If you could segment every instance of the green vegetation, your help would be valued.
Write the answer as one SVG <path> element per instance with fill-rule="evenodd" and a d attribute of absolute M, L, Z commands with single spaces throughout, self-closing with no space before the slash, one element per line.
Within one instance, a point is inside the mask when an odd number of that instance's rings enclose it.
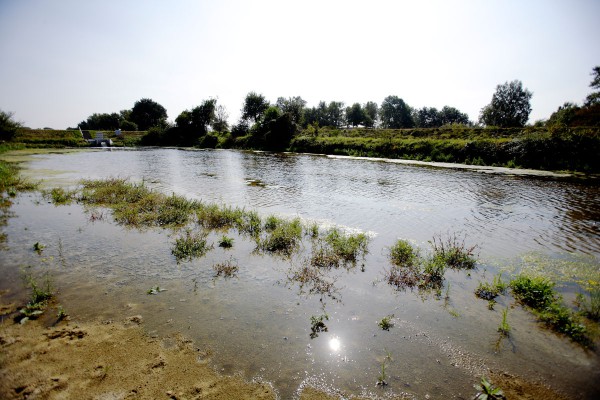
<path fill-rule="evenodd" d="M 410 243 L 404 240 L 398 240 L 390 249 L 388 257 L 393 267 L 385 272 L 385 279 L 387 283 L 399 289 L 418 287 L 420 289 L 441 289 L 446 268 L 461 269 L 475 269 L 476 261 L 473 252 L 476 246 L 470 247 L 465 246 L 465 239 L 459 241 L 456 235 L 450 235 L 445 239 L 436 235 L 430 243 L 432 252 L 426 257 L 421 256 L 419 250 L 414 248 Z"/>
<path fill-rule="evenodd" d="M 31 267 L 28 267 L 23 270 L 23 279 L 26 285 L 31 291 L 30 299 L 27 305 L 19 310 L 19 315 L 14 319 L 18 322 L 23 323 L 30 319 L 35 319 L 43 313 L 47 306 L 49 301 L 54 297 L 54 292 L 52 288 L 50 277 L 48 273 L 45 274 L 43 282 L 41 284 L 34 275 Z"/>
<path fill-rule="evenodd" d="M 394 320 L 394 314 L 390 314 L 378 321 L 378 326 L 383 330 L 390 331 L 388 330 L 394 326 L 393 318 Z"/>
<path fill-rule="evenodd" d="M 309 335 L 311 339 L 318 337 L 320 332 L 327 332 L 328 330 L 327 326 L 325 325 L 324 320 L 329 320 L 329 317 L 326 313 L 319 316 L 311 316 L 310 320 L 311 322 L 311 334 Z"/>
<path fill-rule="evenodd" d="M 225 235 L 223 235 L 219 241 L 219 247 L 221 247 L 227 249 L 233 247 L 233 243 L 234 239 Z"/>
<path fill-rule="evenodd" d="M 53 204 L 58 205 L 65 205 L 70 203 L 75 200 L 76 191 L 69 191 L 62 188 L 53 188 L 49 191 L 42 191 L 42 195 L 50 200 Z"/>
<path fill-rule="evenodd" d="M 554 283 L 543 277 L 520 274 L 510 282 L 510 286 L 516 299 L 524 305 L 530 308 L 538 318 L 554 331 L 564 334 L 569 337 L 574 341 L 588 347 L 593 347 L 593 342 L 580 316 L 564 305 L 561 298 L 554 289 Z"/>
<path fill-rule="evenodd" d="M 232 258 L 222 263 L 218 263 L 212 266 L 216 274 L 215 277 L 222 276 L 226 278 L 234 277 L 237 273 L 239 271 L 239 267 L 235 261 Z"/>
<path fill-rule="evenodd" d="M 278 253 L 289 256 L 298 246 L 302 236 L 302 225 L 299 219 L 295 219 L 290 221 L 279 220 L 272 228 L 272 230 L 267 230 L 265 235 L 258 241 L 258 248 L 264 251 Z"/>
<path fill-rule="evenodd" d="M 33 250 L 37 252 L 40 255 L 46 246 L 37 242 L 33 244 Z"/>
<path fill-rule="evenodd" d="M 213 246 L 207 244 L 207 239 L 208 234 L 204 232 L 193 232 L 188 229 L 186 229 L 184 235 L 176 239 L 174 246 L 171 250 L 177 261 L 179 263 L 184 260 L 191 261 L 195 258 L 203 257 Z"/>
<path fill-rule="evenodd" d="M 167 290 L 168 289 L 161 288 L 158 286 L 157 286 L 149 289 L 148 290 L 146 293 L 146 294 L 151 295 L 155 295 L 159 293 Z"/>
<path fill-rule="evenodd" d="M 511 329 L 510 326 L 507 321 L 508 308 L 507 308 L 502 311 L 502 320 L 498 328 L 498 332 L 504 337 L 508 337 Z"/>
<path fill-rule="evenodd" d="M 505 400 L 506 398 L 503 392 L 500 388 L 495 387 L 485 378 L 487 377 L 482 377 L 480 384 L 474 385 L 474 388 L 478 391 L 473 400 Z"/>
<path fill-rule="evenodd" d="M 595 285 L 588 290 L 587 296 L 582 293 L 577 294 L 576 302 L 577 306 L 581 309 L 581 313 L 588 318 L 594 321 L 600 321 L 600 285 Z"/>
<path fill-rule="evenodd" d="M 391 355 L 389 351 L 385 350 L 386 354 L 383 359 L 381 363 L 381 371 L 376 384 L 378 386 L 387 386 L 388 384 L 386 380 L 387 376 L 386 375 L 386 367 L 387 363 L 392 361 L 392 359 Z"/>
<path fill-rule="evenodd" d="M 501 273 L 494 276 L 492 283 L 480 282 L 478 286 L 475 291 L 476 296 L 482 299 L 495 302 L 495 298 L 500 295 L 505 293 L 508 286 L 508 284 L 502 281 Z"/>

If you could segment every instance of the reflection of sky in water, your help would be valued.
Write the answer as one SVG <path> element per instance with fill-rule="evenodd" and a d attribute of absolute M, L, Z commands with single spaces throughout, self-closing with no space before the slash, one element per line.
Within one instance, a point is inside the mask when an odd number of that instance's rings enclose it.
<path fill-rule="evenodd" d="M 398 236 L 422 244 L 444 229 L 461 228 L 489 254 L 508 256 L 532 249 L 560 249 L 582 219 L 595 219 L 596 188 L 577 187 L 588 193 L 571 200 L 561 198 L 566 183 L 485 175 L 470 172 L 416 168 L 389 164 L 306 156 L 276 156 L 228 151 L 200 152 L 171 150 L 117 151 L 42 157 L 31 165 L 35 168 L 70 170 L 71 179 L 125 176 L 141 180 L 168 193 L 173 191 L 204 201 L 216 201 L 258 210 L 264 215 L 275 213 L 329 222 L 376 233 L 363 267 L 331 272 L 340 294 L 340 302 L 299 294 L 297 285 L 283 285 L 289 266 L 300 261 L 254 254 L 254 243 L 231 232 L 235 248 L 227 251 L 216 247 L 201 260 L 175 265 L 169 247 L 176 236 L 165 231 L 138 232 L 115 227 L 106 222 L 90 223 L 79 208 L 57 207 L 43 203 L 34 207 L 23 201 L 14 207 L 20 218 L 11 219 L 8 231 L 13 251 L 0 253 L 1 265 L 36 265 L 39 261 L 32 252 L 20 253 L 17 249 L 30 249 L 34 231 L 36 241 L 48 244 L 45 254 L 59 260 L 55 243 L 59 236 L 68 268 L 56 269 L 62 297 L 71 304 L 73 315 L 99 315 L 114 319 L 142 313 L 146 328 L 161 335 L 179 331 L 216 350 L 216 365 L 230 373 L 243 372 L 249 379 L 259 375 L 275 384 L 283 398 L 291 397 L 299 382 L 310 376 L 320 376 L 326 382 L 355 393 L 372 387 L 379 373 L 381 359 L 389 350 L 394 361 L 387 366 L 392 387 L 420 395 L 433 394 L 437 399 L 473 386 L 470 368 L 477 368 L 477 359 L 485 359 L 488 366 L 519 373 L 542 373 L 567 385 L 584 385 L 591 373 L 584 364 L 597 365 L 560 337 L 542 332 L 530 315 L 517 308 L 511 311 L 511 324 L 517 333 L 518 351 L 490 356 L 490 345 L 495 339 L 499 317 L 487 309 L 485 302 L 475 302 L 472 292 L 480 280 L 489 280 L 491 273 L 473 272 L 472 279 L 451 271 L 446 275 L 451 283 L 451 306 L 461 314 L 457 319 L 432 298 L 421 299 L 416 292 L 396 292 L 380 281 L 387 266 L 386 249 Z M 234 256 L 240 267 L 237 279 L 214 279 L 211 266 Z M 327 322 L 328 331 L 310 340 L 310 316 L 324 311 L 332 317 Z M 397 324 L 388 332 L 381 331 L 375 322 L 394 312 Z M 599 250 L 598 238 L 583 244 L 571 238 L 582 249 Z M 147 289 L 158 285 L 169 289 L 155 296 L 146 296 Z M 572 208 L 572 219 L 562 215 L 561 208 Z M 219 232 L 208 236 L 213 243 L 223 234 Z M 250 179 L 262 182 L 259 186 L 247 185 Z M 106 307 L 98 311 L 98 297 Z M 591 199 L 586 207 L 578 199 Z M 567 360 L 561 355 L 576 353 Z M 435 386 L 446 381 L 447 388 Z"/>

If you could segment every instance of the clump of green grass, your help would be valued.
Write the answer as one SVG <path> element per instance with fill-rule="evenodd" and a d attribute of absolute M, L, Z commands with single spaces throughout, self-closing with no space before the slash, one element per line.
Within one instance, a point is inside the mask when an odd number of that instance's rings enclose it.
<path fill-rule="evenodd" d="M 562 298 L 554 291 L 554 283 L 547 279 L 539 276 L 532 276 L 520 274 L 511 281 L 510 286 L 516 299 L 523 304 L 531 308 L 541 321 L 554 331 L 565 334 L 573 340 L 587 347 L 593 347 L 593 342 L 589 336 L 585 325 L 583 324 L 578 315 L 568 308 L 562 302 Z"/>
<path fill-rule="evenodd" d="M 453 234 L 444 239 L 441 235 L 434 236 L 430 243 L 432 247 L 433 254 L 433 258 L 438 259 L 449 267 L 455 269 L 474 269 L 476 265 L 475 251 L 477 247 L 476 245 L 470 247 L 465 244 L 465 238 L 460 239 L 456 234 Z"/>
<path fill-rule="evenodd" d="M 498 296 L 505 293 L 508 286 L 508 284 L 502 280 L 501 274 L 497 274 L 499 275 L 494 276 L 492 283 L 485 282 L 480 282 L 478 286 L 475 291 L 476 296 L 482 299 L 490 301 L 495 301 L 494 299 Z"/>
<path fill-rule="evenodd" d="M 390 262 L 394 265 L 401 267 L 409 267 L 413 266 L 419 262 L 419 257 L 420 257 L 418 249 L 413 248 L 413 247 L 409 242 L 405 240 L 399 239 L 389 250 L 389 256 Z"/>
<path fill-rule="evenodd" d="M 500 324 L 498 328 L 498 332 L 504 337 L 508 337 L 511 329 L 510 326 L 507 321 L 508 308 L 507 308 L 502 311 L 502 319 Z"/>
<path fill-rule="evenodd" d="M 277 253 L 289 256 L 298 248 L 302 235 L 302 225 L 299 219 L 297 218 L 291 221 L 287 221 L 281 220 L 273 230 L 269 232 L 262 238 L 259 241 L 258 247 L 263 251 Z"/>
<path fill-rule="evenodd" d="M 234 239 L 225 235 L 224 235 L 220 238 L 218 246 L 227 249 L 233 247 L 233 245 Z"/>
<path fill-rule="evenodd" d="M 230 278 L 235 276 L 239 270 L 239 265 L 238 267 L 237 262 L 232 259 L 227 260 L 227 261 L 213 265 L 213 269 L 216 273 L 215 277 L 222 276 L 226 278 Z"/>
<path fill-rule="evenodd" d="M 386 354 L 383 359 L 381 363 L 381 370 L 380 374 L 376 383 L 377 386 L 387 386 L 388 384 L 386 380 L 387 376 L 386 375 L 386 369 L 387 363 L 392 361 L 392 359 L 391 355 L 389 351 L 385 350 Z"/>
<path fill-rule="evenodd" d="M 277 228 L 277 227 L 283 223 L 282 219 L 279 218 L 273 215 L 271 215 L 266 218 L 264 225 L 264 229 L 267 231 L 271 232 Z"/>
<path fill-rule="evenodd" d="M 309 335 L 311 339 L 318 337 L 320 332 L 327 332 L 328 328 L 324 322 L 324 320 L 329 320 L 329 316 L 326 313 L 319 316 L 314 316 L 316 315 L 311 316 L 310 320 L 311 322 L 311 334 Z"/>
<path fill-rule="evenodd" d="M 197 215 L 198 223 L 206 228 L 213 229 L 229 229 L 240 225 L 243 218 L 243 210 L 236 208 L 225 206 L 222 207 L 215 204 L 210 204 L 204 205 L 198 208 L 196 215 Z"/>
<path fill-rule="evenodd" d="M 540 311 L 556 301 L 556 294 L 554 290 L 554 283 L 544 277 L 521 274 L 510 281 L 510 286 L 515 297 L 523 304 Z"/>
<path fill-rule="evenodd" d="M 353 234 L 348 235 L 344 234 L 337 228 L 332 228 L 326 235 L 324 240 L 330 247 L 333 253 L 344 261 L 353 263 L 357 261 L 359 257 L 364 257 L 368 252 L 368 247 L 369 239 L 367 235 L 363 233 Z"/>
<path fill-rule="evenodd" d="M 184 260 L 192 261 L 192 259 L 204 256 L 208 251 L 212 249 L 212 245 L 208 245 L 206 239 L 208 234 L 204 232 L 193 232 L 189 229 L 185 231 L 184 235 L 176 239 L 174 246 L 171 250 L 177 261 L 179 263 Z"/>
<path fill-rule="evenodd" d="M 394 325 L 393 318 L 394 320 L 394 314 L 390 314 L 378 321 L 378 325 L 382 330 L 389 331 L 389 329 L 393 327 Z"/>
<path fill-rule="evenodd" d="M 75 200 L 77 192 L 73 191 L 66 190 L 63 188 L 53 188 L 49 191 L 43 191 L 42 194 L 44 197 L 49 198 L 52 203 L 56 205 L 62 205 L 69 204 Z"/>

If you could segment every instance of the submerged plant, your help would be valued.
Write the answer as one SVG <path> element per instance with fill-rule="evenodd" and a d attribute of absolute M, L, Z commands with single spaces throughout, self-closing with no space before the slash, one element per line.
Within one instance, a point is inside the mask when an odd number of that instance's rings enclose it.
<path fill-rule="evenodd" d="M 394 314 L 390 314 L 383 318 L 378 322 L 378 326 L 383 330 L 390 331 L 388 330 L 394 326 L 393 318 L 394 320 Z"/>
<path fill-rule="evenodd" d="M 23 323 L 30 319 L 34 319 L 43 313 L 48 303 L 48 301 L 52 299 L 54 295 L 49 275 L 46 273 L 43 283 L 38 282 L 31 271 L 31 266 L 27 270 L 23 270 L 23 278 L 27 287 L 29 287 L 31 291 L 30 300 L 26 306 L 19 310 L 21 314 L 15 319 L 20 322 Z"/>
<path fill-rule="evenodd" d="M 582 314 L 588 318 L 595 321 L 600 321 L 600 285 L 596 285 L 588 290 L 588 296 L 582 293 L 577 294 L 576 299 L 576 304 L 580 309 Z"/>
<path fill-rule="evenodd" d="M 537 310 L 543 309 L 553 303 L 556 299 L 556 295 L 554 289 L 554 283 L 543 277 L 520 274 L 510 282 L 510 286 L 515 297 L 523 304 Z"/>
<path fill-rule="evenodd" d="M 329 317 L 326 313 L 319 316 L 311 316 L 310 320 L 311 322 L 311 331 L 310 338 L 313 339 L 317 337 L 320 332 L 327 332 L 328 328 L 327 327 L 323 321 L 325 320 L 329 320 Z"/>
<path fill-rule="evenodd" d="M 492 284 L 485 282 L 486 283 L 480 282 L 475 291 L 476 296 L 482 299 L 490 301 L 494 300 L 498 296 L 505 293 L 508 284 L 502 281 L 501 274 L 497 274 L 499 275 L 494 276 Z"/>
<path fill-rule="evenodd" d="M 192 261 L 192 259 L 204 256 L 206 252 L 212 249 L 212 245 L 208 245 L 206 239 L 208 234 L 204 232 L 198 232 L 194 233 L 189 230 L 186 230 L 184 236 L 176 239 L 174 246 L 171 250 L 173 255 L 175 256 L 178 263 L 184 260 Z"/>
<path fill-rule="evenodd" d="M 33 250 L 37 252 L 39 255 L 43 251 L 46 246 L 38 242 L 35 242 L 33 246 Z"/>
<path fill-rule="evenodd" d="M 478 391 L 473 400 L 505 400 L 506 398 L 504 395 L 503 391 L 499 388 L 493 386 L 492 383 L 487 380 L 486 377 L 482 377 L 480 383 L 473 386 Z"/>
<path fill-rule="evenodd" d="M 161 288 L 158 286 L 157 286 L 149 289 L 146 293 L 149 295 L 155 295 L 159 293 L 167 290 L 168 289 Z"/>
<path fill-rule="evenodd" d="M 391 354 L 385 348 L 384 350 L 386 353 L 381 363 L 381 371 L 376 384 L 378 386 L 387 386 L 388 384 L 386 380 L 387 376 L 386 375 L 386 367 L 387 363 L 392 361 Z"/>
<path fill-rule="evenodd" d="M 68 204 L 75 200 L 76 195 L 77 191 L 69 191 L 62 188 L 54 188 L 49 191 L 43 191 L 42 193 L 44 197 L 49 198 L 52 203 L 56 205 L 63 205 Z"/>
<path fill-rule="evenodd" d="M 291 221 L 287 221 L 281 220 L 265 237 L 260 240 L 258 247 L 263 251 L 279 253 L 288 256 L 297 249 L 302 235 L 302 226 L 300 220 L 297 218 Z"/>
<path fill-rule="evenodd" d="M 232 258 L 222 263 L 218 263 L 212 266 L 216 274 L 215 277 L 224 276 L 225 278 L 229 278 L 234 276 L 238 273 L 239 268 L 236 262 Z"/>

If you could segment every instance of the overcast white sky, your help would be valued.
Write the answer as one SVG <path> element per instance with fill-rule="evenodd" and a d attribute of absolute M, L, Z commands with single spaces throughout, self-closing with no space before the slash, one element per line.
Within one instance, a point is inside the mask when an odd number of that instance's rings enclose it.
<path fill-rule="evenodd" d="M 74 126 L 92 114 L 130 109 L 140 98 L 150 98 L 166 107 L 171 121 L 182 111 L 200 104 L 204 99 L 215 98 L 228 109 L 231 123 L 238 120 L 245 95 L 251 90 L 264 94 L 272 103 L 280 96 L 301 96 L 313 107 L 321 100 L 351 103 L 380 102 L 388 95 L 397 95 L 414 108 L 454 106 L 476 121 L 481 108 L 489 103 L 497 85 L 518 78 L 533 94 L 530 122 L 547 117 L 566 101 L 581 103 L 590 90 L 592 68 L 600 63 L 600 0 L 464 0 L 460 1 L 304 0 L 139 1 L 135 0 L 0 0 L 0 110 L 14 112 L 14 118 L 33 128 L 50 127 L 58 129 Z"/>

